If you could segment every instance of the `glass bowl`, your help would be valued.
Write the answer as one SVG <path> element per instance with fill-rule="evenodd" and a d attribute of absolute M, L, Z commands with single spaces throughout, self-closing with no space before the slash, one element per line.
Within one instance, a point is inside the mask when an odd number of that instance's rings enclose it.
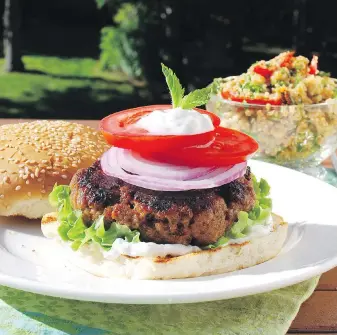
<path fill-rule="evenodd" d="M 251 104 L 231 101 L 223 99 L 220 95 L 213 95 L 206 106 L 208 111 L 214 112 L 221 118 L 223 126 L 239 130 L 246 133 L 256 139 L 259 144 L 259 151 L 256 153 L 255 158 L 295 169 L 320 177 L 320 173 L 323 173 L 323 169 L 319 170 L 318 166 L 336 150 L 337 146 L 337 99 L 330 99 L 323 103 L 308 105 L 283 105 L 279 106 Z"/>

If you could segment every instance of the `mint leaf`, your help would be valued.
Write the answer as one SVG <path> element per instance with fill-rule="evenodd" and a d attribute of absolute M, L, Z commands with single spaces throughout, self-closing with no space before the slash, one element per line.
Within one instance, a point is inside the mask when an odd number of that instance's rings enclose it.
<path fill-rule="evenodd" d="M 170 93 L 172 101 L 173 108 L 180 107 L 184 94 L 184 89 L 181 84 L 178 78 L 173 71 L 162 63 L 161 65 L 162 67 L 162 71 L 166 79 L 166 82 L 168 86 Z"/>
<path fill-rule="evenodd" d="M 206 104 L 209 101 L 211 92 L 211 87 L 207 87 L 205 88 L 196 90 L 191 92 L 182 99 L 181 107 L 184 109 L 192 109 L 192 108 Z"/>

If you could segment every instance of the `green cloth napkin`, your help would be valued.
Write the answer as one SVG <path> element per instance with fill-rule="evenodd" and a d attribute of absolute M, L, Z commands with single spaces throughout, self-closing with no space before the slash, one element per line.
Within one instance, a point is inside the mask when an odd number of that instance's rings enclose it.
<path fill-rule="evenodd" d="M 74 334 L 78 335 L 129 334 L 145 335 L 160 334 L 166 335 L 171 334 L 187 335 L 191 334 L 206 335 L 285 335 L 302 304 L 313 292 L 318 282 L 319 276 L 310 280 L 285 288 L 262 294 L 220 301 L 202 303 L 167 305 L 128 305 L 97 303 L 61 299 L 34 294 L 0 286 L 0 335 L 55 335 Z"/>

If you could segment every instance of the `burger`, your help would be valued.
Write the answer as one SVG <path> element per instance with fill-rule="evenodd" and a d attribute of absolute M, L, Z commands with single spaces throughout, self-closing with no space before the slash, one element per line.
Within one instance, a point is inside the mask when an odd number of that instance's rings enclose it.
<path fill-rule="evenodd" d="M 93 164 L 108 147 L 102 134 L 87 126 L 63 121 L 44 121 L 26 122 L 0 126 L 0 216 L 22 216 L 32 219 L 41 218 L 45 214 L 53 210 L 48 201 L 48 196 L 56 183 L 68 185 L 75 172 L 81 168 L 86 168 Z"/>
<path fill-rule="evenodd" d="M 194 91 L 185 96 L 180 83 L 174 72 L 162 64 L 163 71 L 171 93 L 172 105 L 160 105 L 141 107 L 113 114 L 103 119 L 100 126 L 102 133 L 111 147 L 89 168 L 79 169 L 71 180 L 70 186 L 56 185 L 49 196 L 49 202 L 57 211 L 45 215 L 42 220 L 42 231 L 45 236 L 59 242 L 65 257 L 75 265 L 98 276 L 107 277 L 120 277 L 132 279 L 167 279 L 195 277 L 223 273 L 245 268 L 264 262 L 276 256 L 281 249 L 287 235 L 287 225 L 281 217 L 272 213 L 272 201 L 269 195 L 270 187 L 265 179 L 258 180 L 247 165 L 247 160 L 258 150 L 258 144 L 249 136 L 237 131 L 220 127 L 220 119 L 213 114 L 196 107 L 205 103 L 209 99 L 210 87 Z"/>

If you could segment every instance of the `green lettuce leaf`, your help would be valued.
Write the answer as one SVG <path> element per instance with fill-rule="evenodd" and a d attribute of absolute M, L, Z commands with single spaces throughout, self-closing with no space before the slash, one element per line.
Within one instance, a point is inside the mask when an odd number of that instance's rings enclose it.
<path fill-rule="evenodd" d="M 240 211 L 238 215 L 238 219 L 226 233 L 223 237 L 222 237 L 214 244 L 209 245 L 205 248 L 215 248 L 227 244 L 230 239 L 242 238 L 246 237 L 250 227 L 254 225 L 265 225 L 272 211 L 272 201 L 269 195 L 270 191 L 270 187 L 268 183 L 265 179 L 261 178 L 258 182 L 256 178 L 252 173 L 252 178 L 253 186 L 256 196 L 256 201 L 254 206 L 251 211 L 248 212 Z"/>
<path fill-rule="evenodd" d="M 117 238 L 122 238 L 129 242 L 135 243 L 140 242 L 140 233 L 136 230 L 131 230 L 125 225 L 123 225 L 113 222 L 107 231 L 104 225 L 104 216 L 102 215 L 95 220 L 89 228 L 84 224 L 81 210 L 74 210 L 71 205 L 70 198 L 70 187 L 63 185 L 55 185 L 55 186 L 49 196 L 49 201 L 51 205 L 57 209 L 57 218 L 59 223 L 58 232 L 62 240 L 70 242 L 73 250 L 77 250 L 86 243 L 96 243 L 106 250 L 110 250 L 112 245 Z"/>

